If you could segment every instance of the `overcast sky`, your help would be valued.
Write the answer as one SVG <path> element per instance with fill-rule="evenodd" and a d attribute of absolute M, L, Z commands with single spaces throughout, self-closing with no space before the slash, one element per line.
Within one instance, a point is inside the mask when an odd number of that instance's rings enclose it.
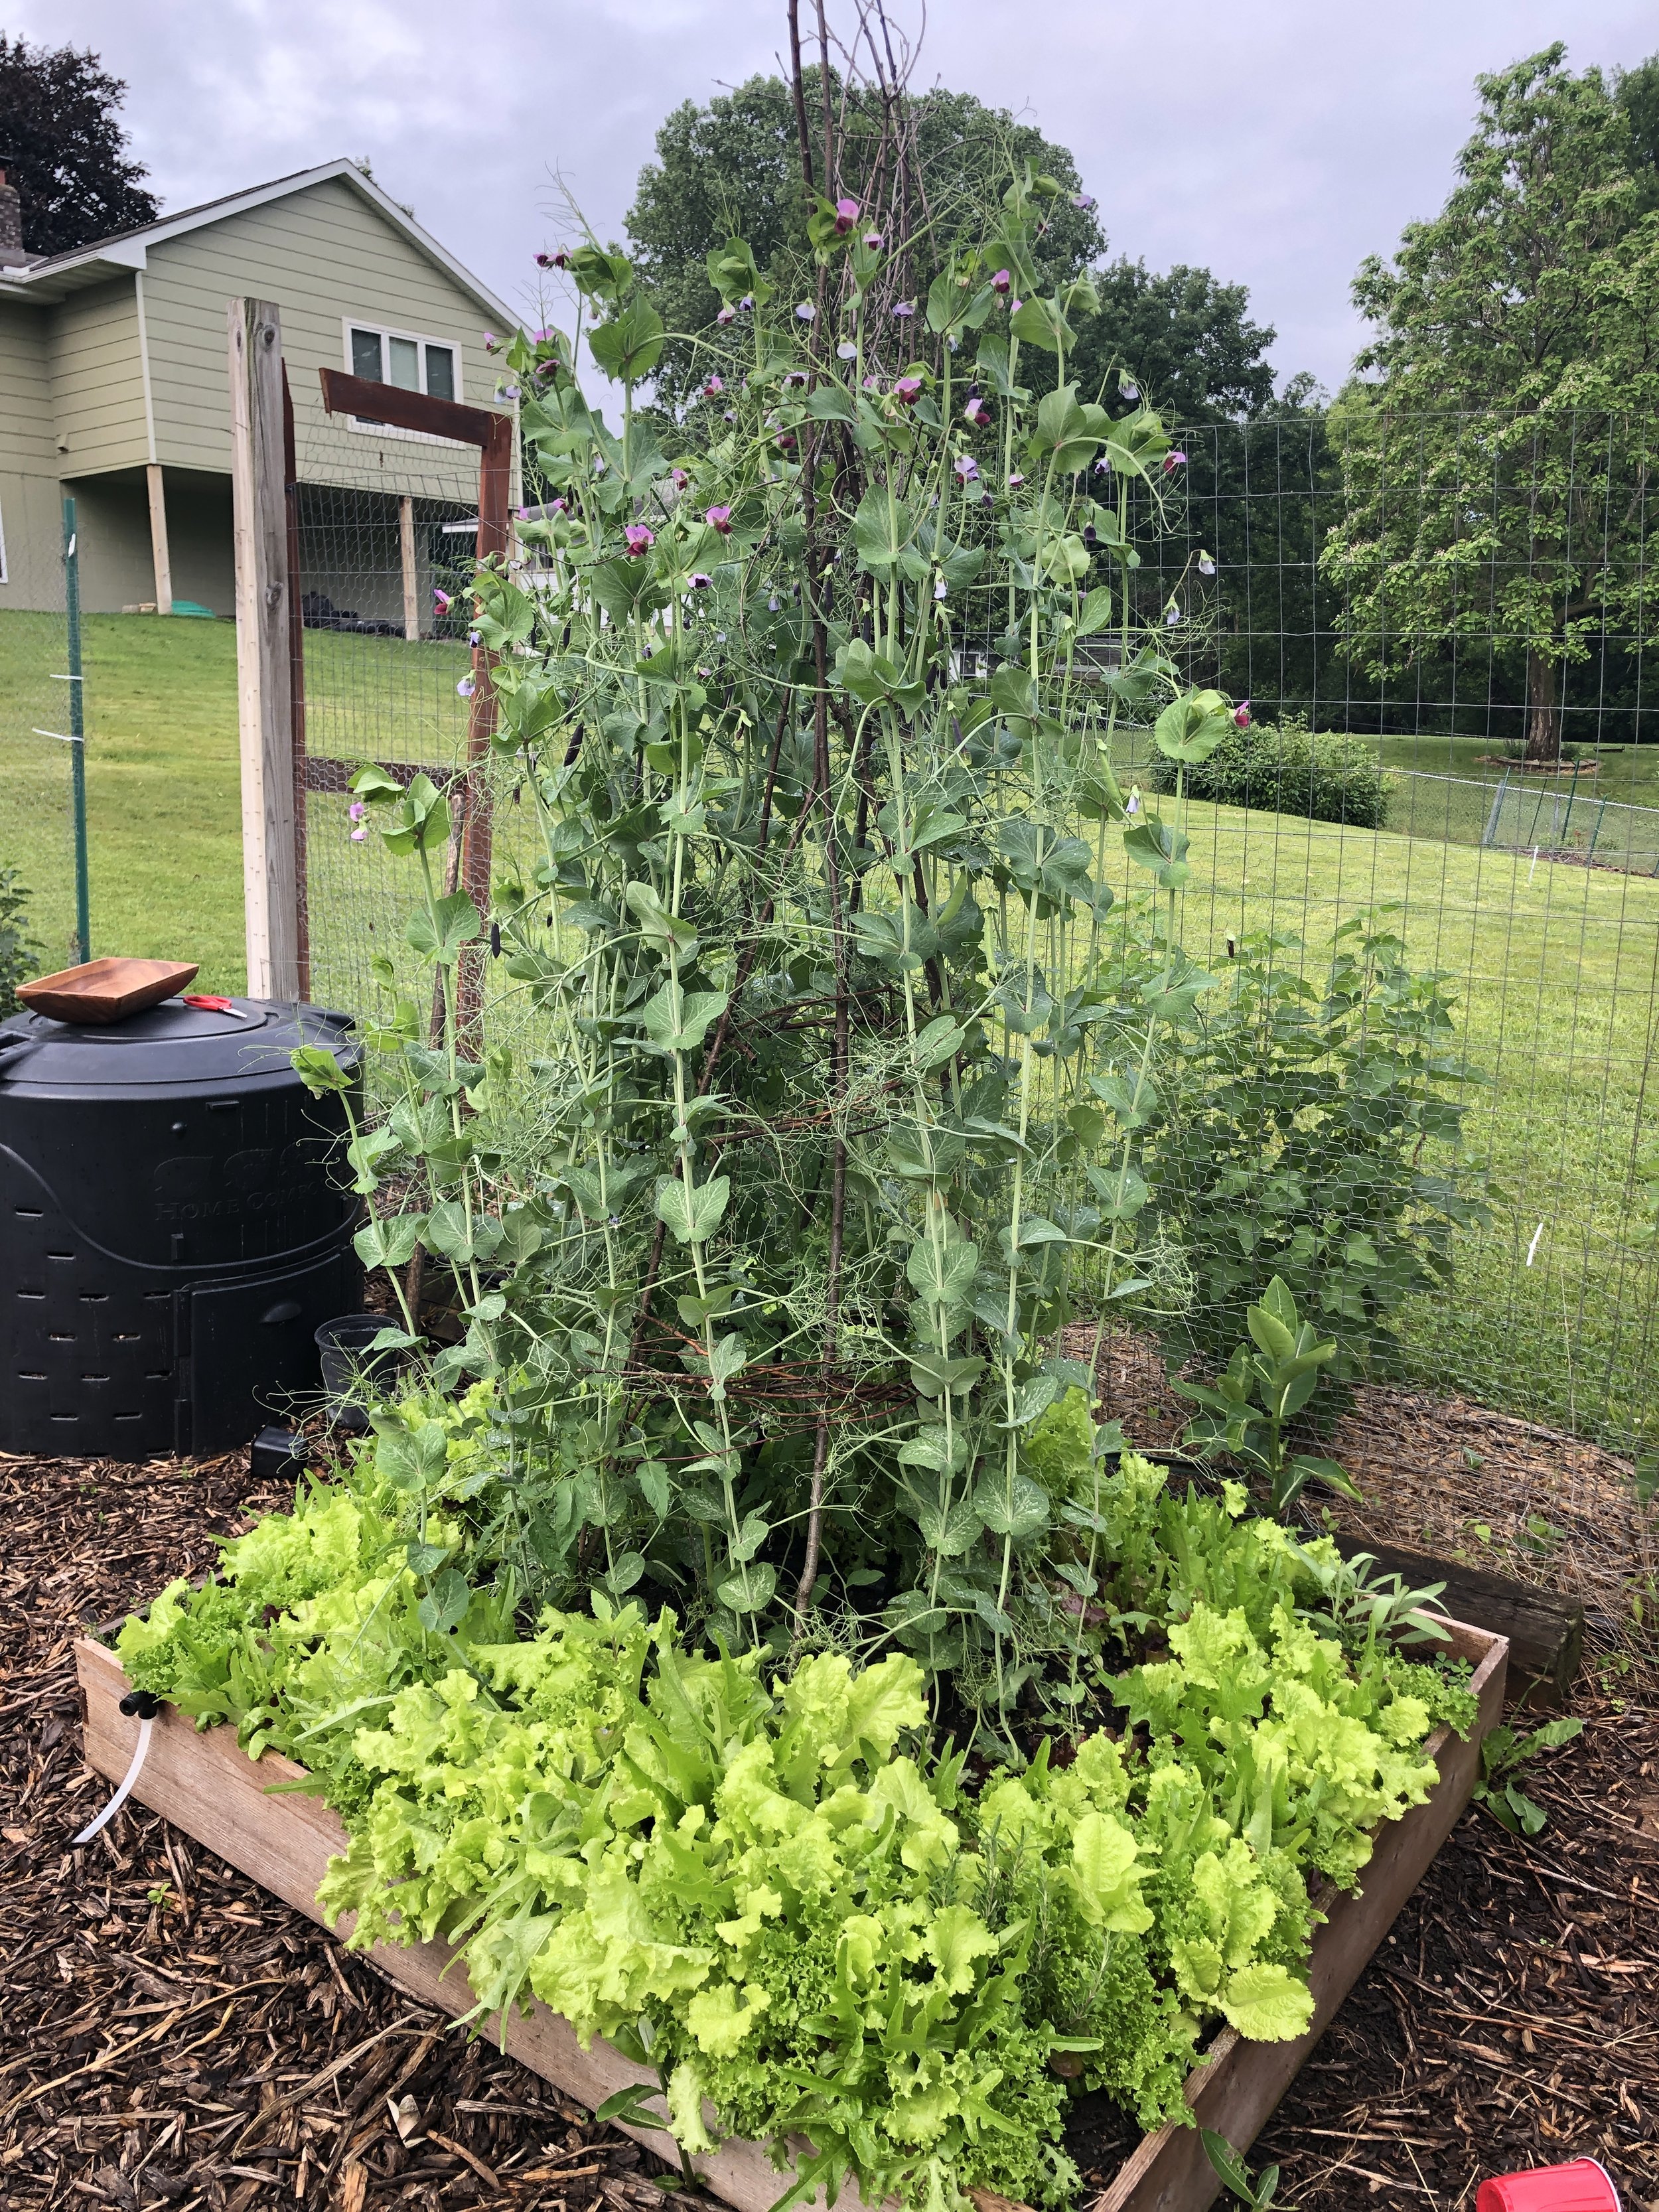
<path fill-rule="evenodd" d="M 933 0 L 916 82 L 939 81 L 1018 112 L 1073 149 L 1116 252 L 1162 268 L 1183 260 L 1249 286 L 1255 317 L 1276 326 L 1275 367 L 1339 383 L 1361 337 L 1346 288 L 1362 256 L 1394 246 L 1402 224 L 1441 205 L 1474 108 L 1474 78 L 1562 37 L 1575 66 L 1632 64 L 1659 46 L 1659 16 L 1650 0 L 1202 0 L 1170 9 L 1115 0 Z M 511 9 L 436 0 L 0 0 L 0 24 L 33 40 L 92 46 L 130 86 L 127 120 L 165 208 L 173 210 L 341 155 L 369 157 L 376 178 L 499 295 L 526 301 L 534 250 L 559 238 L 551 179 L 562 175 L 601 235 L 619 235 L 635 177 L 665 112 L 773 67 L 784 34 L 782 0 L 552 0 Z M 916 0 L 897 0 L 898 13 L 915 23 Z"/>

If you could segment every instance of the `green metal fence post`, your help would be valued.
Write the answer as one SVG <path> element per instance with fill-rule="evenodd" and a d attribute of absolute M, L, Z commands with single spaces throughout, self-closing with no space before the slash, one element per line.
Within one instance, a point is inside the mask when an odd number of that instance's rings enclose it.
<path fill-rule="evenodd" d="M 63 502 L 63 515 L 70 726 L 73 828 L 75 855 L 76 932 L 79 962 L 90 960 L 88 860 L 86 811 L 84 690 L 75 499 L 66 496 Z"/>

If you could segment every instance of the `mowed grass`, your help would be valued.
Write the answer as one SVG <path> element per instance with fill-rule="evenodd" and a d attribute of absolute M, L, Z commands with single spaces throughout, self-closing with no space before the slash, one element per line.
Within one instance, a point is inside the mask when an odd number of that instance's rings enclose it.
<path fill-rule="evenodd" d="M 1189 950 L 1222 969 L 1228 930 L 1293 929 L 1317 981 L 1334 929 L 1363 906 L 1392 902 L 1413 962 L 1448 971 L 1469 1065 L 1489 1079 L 1471 1088 L 1468 1139 L 1494 1187 L 1492 1224 L 1458 1239 L 1456 1291 L 1407 1315 L 1408 1346 L 1415 1370 L 1435 1386 L 1620 1439 L 1659 1431 L 1658 1261 L 1629 1243 L 1632 1163 L 1659 1137 L 1659 1086 L 1647 1080 L 1659 1036 L 1659 881 L 1421 837 L 1361 831 L 1265 813 L 1195 806 L 1188 811 L 1195 884 L 1185 896 L 1182 930 Z M 244 970 L 234 634 L 230 623 L 93 616 L 85 625 L 94 951 L 198 958 L 204 989 L 240 990 Z M 462 647 L 309 633 L 306 642 L 311 750 L 351 762 L 371 757 L 448 764 L 465 742 Z M 398 914 L 410 886 L 377 846 L 349 843 L 343 798 L 323 797 L 310 809 L 315 994 L 330 1003 L 361 1003 L 372 950 L 398 951 Z M 38 762 L 43 854 L 66 854 L 66 774 L 57 746 Z M 0 672 L 39 660 L 39 640 L 21 646 L 20 617 L 0 616 Z M 66 875 L 35 883 L 43 937 L 67 914 Z M 1108 867 L 1120 892 L 1130 888 L 1124 864 Z"/>

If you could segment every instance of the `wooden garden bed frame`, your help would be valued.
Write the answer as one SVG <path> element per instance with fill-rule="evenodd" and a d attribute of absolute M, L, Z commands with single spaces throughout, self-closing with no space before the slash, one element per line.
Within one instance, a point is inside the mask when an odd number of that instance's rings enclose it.
<path fill-rule="evenodd" d="M 1359 1893 L 1324 1893 L 1316 1900 L 1328 1917 L 1315 1934 L 1309 1977 L 1316 2007 L 1309 2033 L 1292 2043 L 1250 2043 L 1224 2027 L 1188 2078 L 1185 2094 L 1199 2121 L 1243 2151 L 1251 2144 L 1465 1808 L 1479 1771 L 1479 1741 L 1501 1717 L 1509 1645 L 1504 1637 L 1451 1623 L 1451 1653 L 1473 1662 L 1480 1720 L 1467 1743 L 1442 1729 L 1428 1743 L 1441 1778 L 1427 1801 L 1381 1831 Z M 268 1795 L 272 1785 L 302 1778 L 304 1770 L 273 1752 L 252 1762 L 228 1726 L 202 1731 L 167 1708 L 156 1719 L 148 1758 L 132 1795 L 222 1859 L 313 1919 L 322 1921 L 314 1898 L 329 1859 L 347 1847 L 342 1823 L 320 1798 L 301 1792 Z M 1194 2126 L 1169 2125 L 1143 2139 L 1089 2212 L 1205 2212 L 1220 2190 Z M 591 2110 L 641 2076 L 641 2069 L 598 2039 L 584 2051 L 568 2022 L 539 2003 L 507 2021 L 506 2049 L 512 2057 Z M 89 1765 L 114 1780 L 127 1772 L 140 1723 L 118 1711 L 130 1686 L 111 1650 L 84 1638 L 75 1648 L 86 1711 L 84 1754 Z M 442 1943 L 376 1947 L 368 1956 L 383 1976 L 421 2002 L 455 2017 L 472 2006 L 465 1972 Z M 763 2146 L 734 2138 L 693 2161 L 707 2186 L 739 2212 L 767 2212 L 787 2185 Z M 671 2165 L 678 2165 L 678 2148 L 665 2131 L 626 2130 Z M 990 2192 L 973 2191 L 981 2212 L 1018 2212 Z M 850 2184 L 839 2198 L 848 2212 L 866 2212 Z"/>

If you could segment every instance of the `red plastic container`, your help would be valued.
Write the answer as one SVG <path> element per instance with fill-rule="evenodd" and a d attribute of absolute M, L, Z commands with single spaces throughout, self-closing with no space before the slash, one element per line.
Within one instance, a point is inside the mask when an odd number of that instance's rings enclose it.
<path fill-rule="evenodd" d="M 1621 2212 L 1618 2193 L 1605 2169 L 1595 2160 L 1581 2159 L 1569 2163 L 1492 2178 L 1480 2183 L 1476 2201 L 1476 2212 Z"/>

